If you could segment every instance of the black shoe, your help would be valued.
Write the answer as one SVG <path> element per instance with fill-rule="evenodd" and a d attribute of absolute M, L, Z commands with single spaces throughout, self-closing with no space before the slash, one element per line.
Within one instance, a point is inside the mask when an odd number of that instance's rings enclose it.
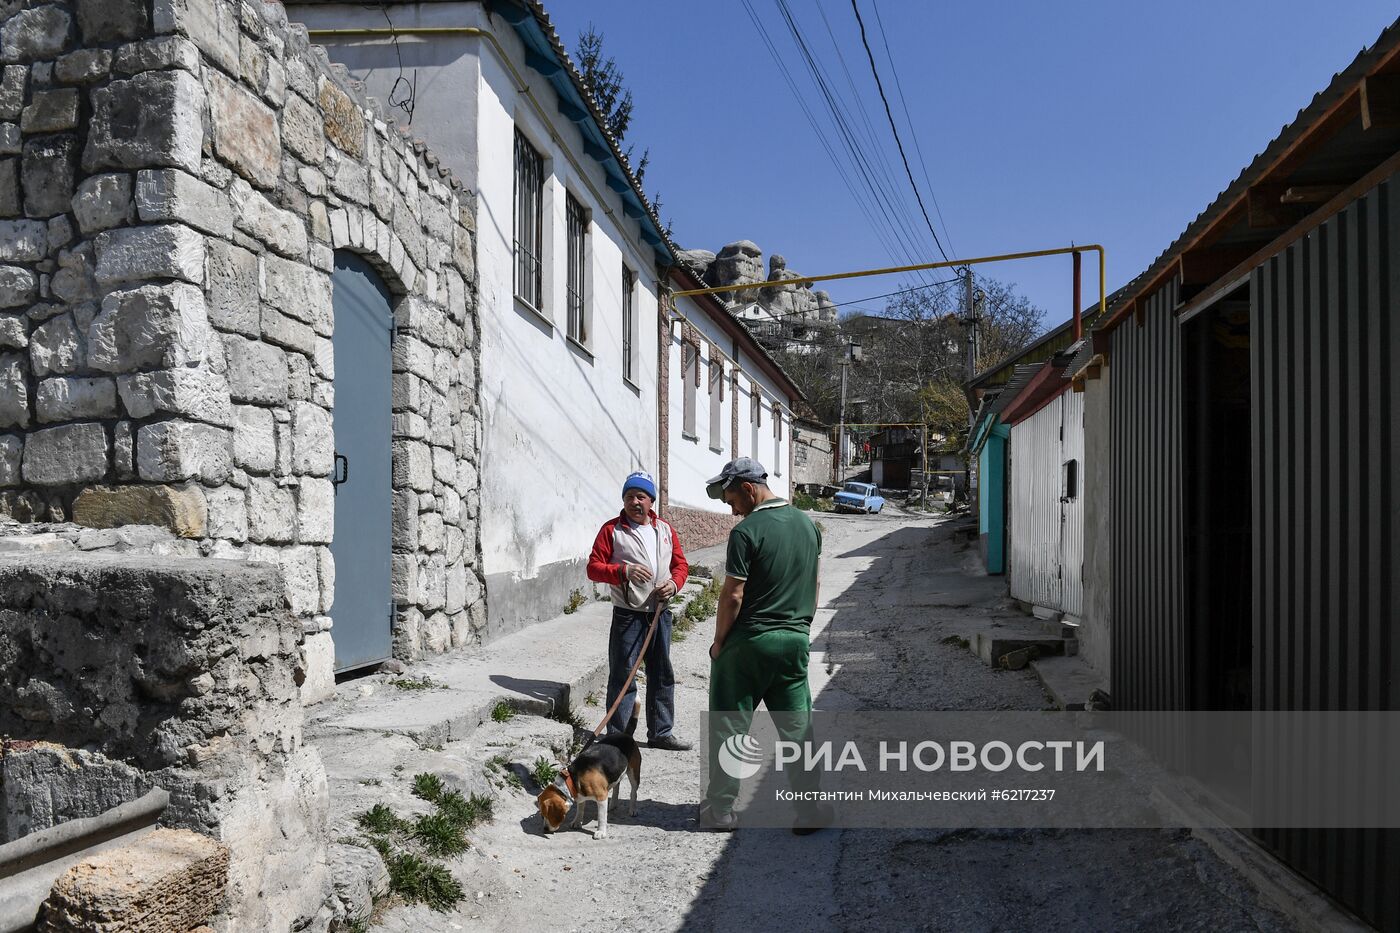
<path fill-rule="evenodd" d="M 672 751 L 685 751 L 693 749 L 693 743 L 684 742 L 673 735 L 668 735 L 663 736 L 651 739 L 648 743 L 648 747 L 656 749 Z"/>

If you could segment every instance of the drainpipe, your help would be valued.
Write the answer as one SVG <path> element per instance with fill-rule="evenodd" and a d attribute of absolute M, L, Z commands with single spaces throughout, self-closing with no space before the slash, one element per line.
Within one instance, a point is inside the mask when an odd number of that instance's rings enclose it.
<path fill-rule="evenodd" d="M 1072 254 L 1073 260 L 1073 311 L 1074 339 L 1076 343 L 1083 338 L 1081 307 L 1081 253 L 1077 251 Z"/>

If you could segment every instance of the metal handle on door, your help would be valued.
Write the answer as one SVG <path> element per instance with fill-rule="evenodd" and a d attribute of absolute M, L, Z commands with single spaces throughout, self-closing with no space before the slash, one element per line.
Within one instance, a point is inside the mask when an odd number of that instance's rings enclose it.
<path fill-rule="evenodd" d="M 332 479 L 333 485 L 337 487 L 342 484 L 348 481 L 349 475 L 348 458 L 344 455 L 337 453 L 334 456 L 334 467 Z"/>

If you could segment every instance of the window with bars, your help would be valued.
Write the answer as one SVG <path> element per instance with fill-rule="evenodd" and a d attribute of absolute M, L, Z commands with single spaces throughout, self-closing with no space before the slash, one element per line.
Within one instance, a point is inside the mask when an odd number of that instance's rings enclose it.
<path fill-rule="evenodd" d="M 635 323 L 635 310 L 634 306 L 636 283 L 636 274 L 625 265 L 622 266 L 622 293 L 623 375 L 627 380 L 635 382 L 635 370 L 634 357 L 635 339 L 634 335 Z"/>
<path fill-rule="evenodd" d="M 568 319 L 567 324 L 567 335 L 585 346 L 588 340 L 588 323 L 586 317 L 587 236 L 589 223 L 584 207 L 570 194 L 566 199 L 567 245 L 567 265 L 566 286 Z"/>
<path fill-rule="evenodd" d="M 536 310 L 543 310 L 543 159 L 517 128 L 514 149 L 514 239 L 515 261 L 515 296 Z"/>

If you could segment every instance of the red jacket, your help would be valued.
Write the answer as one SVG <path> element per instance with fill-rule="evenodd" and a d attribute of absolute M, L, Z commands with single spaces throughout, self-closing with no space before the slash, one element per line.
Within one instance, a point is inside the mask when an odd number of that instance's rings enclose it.
<path fill-rule="evenodd" d="M 635 526 L 623 513 L 603 524 L 595 540 L 587 565 L 587 576 L 591 581 L 611 584 L 614 605 L 636 610 L 647 608 L 651 602 L 649 595 L 660 582 L 656 578 L 642 587 L 630 586 L 623 574 L 623 563 L 647 563 L 645 548 L 638 534 L 638 529 L 651 526 Z M 670 524 L 658 518 L 654 512 L 649 512 L 649 518 L 656 528 L 658 561 L 668 564 L 670 577 L 678 592 L 688 580 L 688 566 L 678 534 Z"/>

